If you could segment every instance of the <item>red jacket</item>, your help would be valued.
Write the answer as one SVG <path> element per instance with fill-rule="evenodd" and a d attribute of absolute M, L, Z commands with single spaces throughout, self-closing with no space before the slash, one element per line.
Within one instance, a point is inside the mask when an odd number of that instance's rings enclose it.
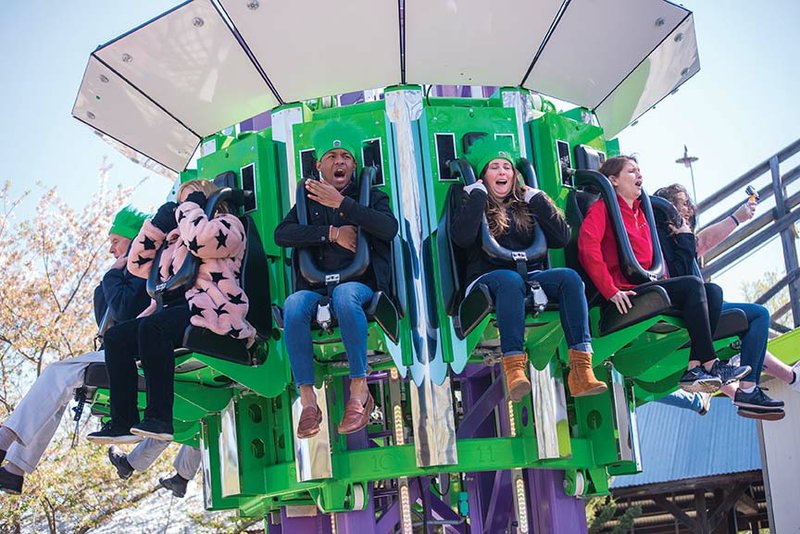
<path fill-rule="evenodd" d="M 636 286 L 625 278 L 621 270 L 616 242 L 605 202 L 601 200 L 593 204 L 587 212 L 579 233 L 578 248 L 579 259 L 585 271 L 604 298 L 609 299 L 620 290 L 630 289 Z M 644 269 L 649 269 L 652 263 L 653 247 L 649 226 L 637 199 L 632 208 L 618 195 L 622 219 L 630 240 L 634 255 Z"/>

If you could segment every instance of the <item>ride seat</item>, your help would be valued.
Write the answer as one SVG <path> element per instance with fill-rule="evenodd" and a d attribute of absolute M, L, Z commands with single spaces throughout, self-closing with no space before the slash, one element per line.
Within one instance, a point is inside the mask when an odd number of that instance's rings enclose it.
<path fill-rule="evenodd" d="M 327 273 L 318 268 L 309 249 L 299 249 L 292 257 L 293 279 L 298 273 L 314 286 L 323 287 L 334 275 L 338 284 L 360 276 L 368 268 L 370 260 L 369 247 L 363 230 L 358 230 L 357 251 L 352 263 L 339 273 Z M 399 325 L 402 309 L 395 304 L 400 286 L 397 273 L 392 272 L 392 285 L 396 295 L 391 296 L 381 290 L 376 291 L 370 301 L 364 308 L 368 322 L 375 322 L 392 342 L 399 343 Z M 362 169 L 359 181 L 359 203 L 368 207 L 371 194 L 371 188 L 376 176 L 376 167 L 370 166 Z M 308 213 L 305 180 L 301 180 L 296 187 L 296 203 L 298 218 L 301 224 L 307 224 Z M 403 261 L 397 261 L 397 255 L 402 253 L 399 237 L 395 237 L 391 245 L 393 271 Z M 284 329 L 283 310 L 281 306 L 274 304 L 271 311 L 280 330 Z M 338 325 L 338 319 L 331 313 L 329 329 Z M 316 321 L 312 321 L 312 330 L 322 330 L 321 325 Z M 340 341 L 331 338 L 329 342 Z M 293 283 L 294 288 L 298 285 Z"/>
<path fill-rule="evenodd" d="M 257 340 L 269 337 L 272 326 L 271 308 L 266 303 L 270 302 L 268 272 L 267 262 L 262 243 L 254 222 L 248 214 L 239 218 L 245 228 L 245 248 L 240 275 L 241 286 L 249 301 L 247 320 L 257 331 Z M 243 340 L 239 340 L 226 335 L 219 335 L 207 329 L 189 324 L 185 331 L 182 346 L 174 351 L 175 358 L 196 352 L 224 360 L 247 365 L 253 363 L 251 352 L 258 342 L 248 349 Z M 196 256 L 187 256 L 186 260 L 177 273 L 164 283 L 162 291 L 176 291 L 179 285 L 185 289 L 193 285 L 198 263 Z M 218 191 L 209 198 L 205 210 L 207 216 L 212 216 L 219 202 L 227 201 L 235 205 L 241 205 L 244 200 L 244 191 L 225 188 Z M 109 388 L 108 377 L 105 363 L 97 363 L 88 365 L 83 384 L 88 388 Z M 175 370 L 176 374 L 189 373 L 206 367 L 205 363 L 195 360 L 188 360 L 177 364 Z M 138 391 L 145 391 L 144 377 L 139 375 Z M 148 289 L 153 285 L 148 279 Z M 194 272 L 190 277 L 186 272 Z M 196 262 L 194 266 L 186 265 Z"/>
<path fill-rule="evenodd" d="M 447 314 L 454 317 L 456 335 L 461 339 L 466 338 L 487 316 L 495 311 L 494 302 L 486 285 L 478 282 L 469 294 L 464 296 L 466 289 L 462 283 L 466 261 L 459 249 L 453 245 L 450 235 L 451 220 L 460 198 L 462 183 L 451 185 L 448 195 L 444 213 L 437 230 L 437 249 L 439 253 L 439 265 L 443 296 Z M 481 232 L 483 248 L 489 256 L 509 262 L 515 253 L 503 248 L 490 235 L 484 218 Z M 535 240 L 525 252 L 528 260 L 540 260 L 546 263 L 547 255 L 546 242 L 541 228 L 537 224 Z M 467 185 L 476 181 L 474 171 L 466 161 L 456 160 L 450 163 L 451 176 L 461 177 Z M 526 159 L 520 159 L 516 166 L 530 187 L 536 187 L 537 183 L 533 166 Z M 558 310 L 557 304 L 550 302 L 542 309 L 536 305 L 533 296 L 529 294 L 525 300 L 525 313 L 535 316 L 540 312 Z"/>
<path fill-rule="evenodd" d="M 636 295 L 630 298 L 633 307 L 627 314 L 621 315 L 614 304 L 603 299 L 578 260 L 577 245 L 579 229 L 589 208 L 604 195 L 598 183 L 602 175 L 593 172 L 594 176 L 587 177 L 584 173 L 583 189 L 571 191 L 567 200 L 567 217 L 573 232 L 566 255 L 568 265 L 577 271 L 585 281 L 589 306 L 602 305 L 598 328 L 600 337 L 607 335 L 659 315 L 682 317 L 681 311 L 673 307 L 665 289 L 658 286 L 652 286 L 639 290 Z M 749 325 L 744 313 L 739 310 L 726 310 L 721 313 L 719 324 L 714 334 L 715 340 L 739 334 L 747 330 Z M 650 197 L 654 214 L 668 210 L 664 203 L 674 210 L 673 206 L 664 200 L 657 197 Z M 650 330 L 664 332 L 678 329 L 671 325 L 654 325 Z M 674 218 L 677 214 L 676 209 L 673 214 L 668 212 L 667 216 Z"/>

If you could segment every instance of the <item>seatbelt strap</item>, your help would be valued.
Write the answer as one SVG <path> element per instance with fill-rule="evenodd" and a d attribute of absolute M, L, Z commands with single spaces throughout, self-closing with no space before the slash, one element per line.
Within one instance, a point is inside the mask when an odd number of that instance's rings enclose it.
<path fill-rule="evenodd" d="M 516 269 L 524 281 L 527 281 L 527 254 L 524 252 L 512 252 L 512 258 L 516 265 Z"/>
<path fill-rule="evenodd" d="M 330 332 L 330 327 L 332 323 L 332 314 L 330 308 L 334 289 L 340 281 L 340 274 L 325 275 L 325 281 L 326 293 L 318 305 L 317 309 L 316 320 L 320 327 L 327 332 Z"/>
<path fill-rule="evenodd" d="M 87 398 L 87 391 L 85 385 L 76 390 L 75 397 L 77 404 L 72 410 L 75 414 L 73 418 L 75 425 L 71 442 L 71 448 L 75 448 L 78 442 L 80 421 Z"/>

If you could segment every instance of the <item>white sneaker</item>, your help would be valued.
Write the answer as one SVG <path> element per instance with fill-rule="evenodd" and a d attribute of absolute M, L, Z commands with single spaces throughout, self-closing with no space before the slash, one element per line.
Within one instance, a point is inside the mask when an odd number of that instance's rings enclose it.
<path fill-rule="evenodd" d="M 707 414 L 710 409 L 711 405 L 712 394 L 705 392 L 700 392 L 696 394 L 701 397 L 702 403 L 702 407 L 698 414 L 702 416 Z"/>
<path fill-rule="evenodd" d="M 794 373 L 795 379 L 793 383 L 789 384 L 790 387 L 796 391 L 800 392 L 800 361 L 799 361 L 793 365 L 792 369 Z"/>

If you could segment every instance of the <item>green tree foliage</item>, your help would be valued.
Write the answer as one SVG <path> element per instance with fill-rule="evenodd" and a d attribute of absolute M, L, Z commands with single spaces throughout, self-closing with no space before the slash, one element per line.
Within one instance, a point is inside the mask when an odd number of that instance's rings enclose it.
<path fill-rule="evenodd" d="M 741 288 L 747 302 L 753 302 L 784 277 L 783 274 L 777 271 L 768 271 L 759 279 L 752 282 L 743 282 Z M 788 288 L 784 287 L 777 295 L 764 304 L 767 308 L 772 316 L 779 314 L 780 316 L 776 322 L 790 328 L 793 327 L 790 307 L 790 301 Z"/>
<path fill-rule="evenodd" d="M 620 515 L 617 514 L 618 509 L 615 500 L 610 496 L 592 497 L 587 501 L 586 508 L 588 528 L 588 533 L 593 534 L 607 533 L 614 534 L 624 534 L 630 531 L 633 526 L 634 519 L 641 515 L 642 511 L 641 507 L 637 506 L 629 507 Z"/>

